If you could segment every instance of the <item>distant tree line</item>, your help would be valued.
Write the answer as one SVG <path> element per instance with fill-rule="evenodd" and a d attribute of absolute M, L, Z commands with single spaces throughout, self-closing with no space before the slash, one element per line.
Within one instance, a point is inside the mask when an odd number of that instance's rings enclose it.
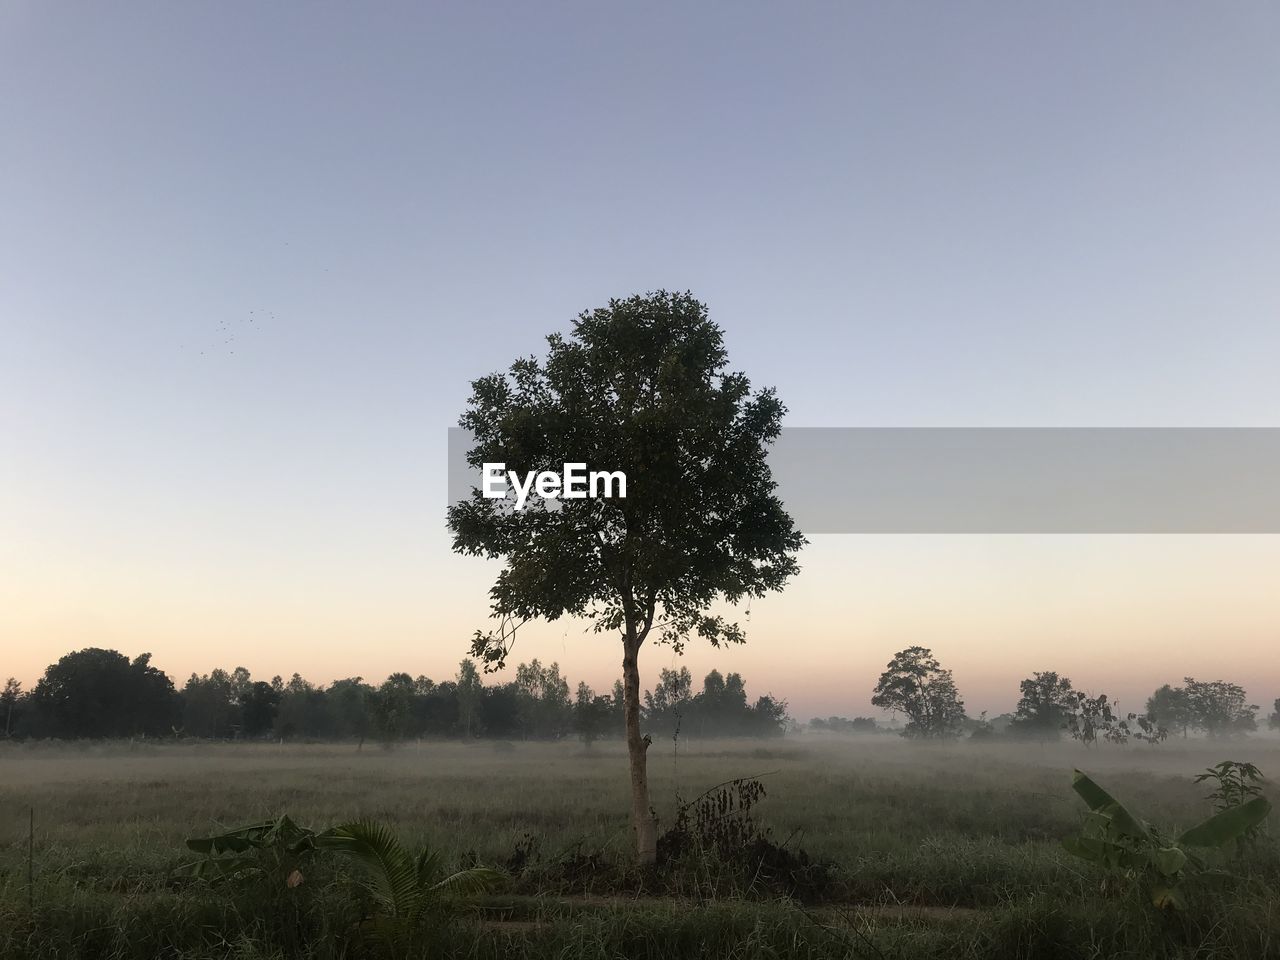
<path fill-rule="evenodd" d="M 579 682 L 574 693 L 555 662 L 546 667 L 536 660 L 518 665 L 512 681 L 486 685 L 472 660 L 464 659 L 454 677 L 441 681 L 396 672 L 376 686 L 357 676 L 317 686 L 298 675 L 256 681 L 245 667 L 191 675 L 180 689 L 143 654 L 132 660 L 114 650 L 88 648 L 67 654 L 49 668 L 29 693 L 12 677 L 0 692 L 0 724 L 6 738 L 85 738 L 186 737 L 204 739 L 375 740 L 390 742 L 422 737 L 485 737 L 508 740 L 553 740 L 576 736 L 588 744 L 623 734 L 623 697 L 620 680 L 606 696 Z M 765 695 L 750 704 L 741 675 L 710 672 L 696 695 L 688 669 L 662 671 L 657 689 L 645 695 L 644 723 L 656 735 L 668 735 L 678 728 L 689 737 L 780 736 L 787 728 L 786 703 Z"/>
<path fill-rule="evenodd" d="M 421 737 L 478 737 L 543 740 L 577 737 L 587 744 L 622 735 L 624 694 L 619 680 L 608 694 L 598 694 L 583 682 L 573 690 L 555 662 L 546 667 L 537 660 L 518 665 L 511 681 L 486 685 L 472 660 L 463 660 L 455 677 L 441 681 L 396 672 L 376 686 L 357 676 L 317 686 L 296 675 L 256 681 L 244 667 L 191 675 L 180 689 L 143 654 L 131 660 L 114 650 L 89 648 L 68 654 L 49 667 L 29 693 L 11 677 L 0 692 L 0 724 L 5 738 L 102 738 L 182 736 L 205 739 L 337 739 L 395 741 Z M 893 728 L 866 717 L 812 718 L 810 730 L 838 733 L 898 732 L 910 738 L 939 739 L 1000 736 L 1044 740 L 1070 736 L 1088 745 L 1201 734 L 1217 739 L 1257 730 L 1259 709 L 1237 683 L 1184 678 L 1182 686 L 1163 685 L 1148 699 L 1143 713 L 1126 712 L 1106 694 L 1077 691 L 1069 678 L 1052 671 L 1037 672 L 1020 683 L 1020 697 L 1013 712 L 992 718 L 968 716 L 952 675 L 927 648 L 915 646 L 895 654 L 873 689 L 872 703 L 906 720 Z M 696 738 L 781 736 L 788 728 L 787 703 L 768 694 L 750 699 L 741 675 L 711 670 L 696 693 L 689 669 L 661 669 L 657 685 L 643 697 L 643 723 L 651 736 Z M 1280 699 L 1276 700 L 1267 725 L 1280 730 Z"/>
<path fill-rule="evenodd" d="M 692 693 L 692 679 L 689 669 L 682 667 L 678 670 L 661 669 L 658 686 L 644 695 L 644 712 L 647 730 L 669 736 L 678 733 L 693 737 L 768 737 L 781 735 L 788 728 L 787 703 L 766 694 L 750 703 L 742 676 L 732 672 L 726 675 L 714 670 L 707 674 L 699 692 Z"/>
<path fill-rule="evenodd" d="M 832 716 L 825 718 L 817 717 L 809 719 L 809 728 L 816 731 L 827 731 L 839 733 L 873 733 L 885 731 L 887 728 L 880 726 L 875 718 L 857 717 L 850 719 L 838 716 Z"/>
<path fill-rule="evenodd" d="M 979 718 L 968 717 L 950 670 L 944 668 L 928 648 L 913 646 L 897 653 L 880 676 L 873 692 L 871 703 L 905 719 L 901 734 L 913 738 L 946 739 L 968 735 L 978 738 L 1002 735 L 1045 740 L 1069 735 L 1088 746 L 1098 743 L 1124 743 L 1131 739 L 1157 743 L 1172 733 L 1185 736 L 1193 730 L 1215 739 L 1255 731 L 1259 706 L 1248 703 L 1244 687 L 1227 681 L 1198 681 L 1188 676 L 1181 687 L 1163 686 L 1148 699 L 1145 712 L 1126 712 L 1105 693 L 1092 694 L 1075 689 L 1070 679 L 1053 671 L 1037 672 L 1020 683 L 1020 697 L 1014 712 L 988 721 L 984 712 Z M 834 717 L 810 720 L 810 729 L 840 732 L 877 732 L 880 728 L 873 719 Z M 1280 699 L 1276 699 L 1269 726 L 1280 729 Z"/>

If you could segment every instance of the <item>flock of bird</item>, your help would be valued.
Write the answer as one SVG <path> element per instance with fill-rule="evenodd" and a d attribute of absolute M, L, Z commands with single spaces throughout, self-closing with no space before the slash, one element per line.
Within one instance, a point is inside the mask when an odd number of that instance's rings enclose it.
<path fill-rule="evenodd" d="M 266 310 L 260 314 L 250 309 L 248 316 L 241 319 L 237 322 L 226 320 L 221 321 L 218 327 L 217 333 L 220 343 L 199 351 L 202 356 L 220 347 L 228 347 L 236 341 L 236 331 L 244 329 L 244 324 L 253 324 L 260 320 L 275 320 L 275 314 Z M 235 349 L 228 349 L 227 354 L 235 354 Z"/>

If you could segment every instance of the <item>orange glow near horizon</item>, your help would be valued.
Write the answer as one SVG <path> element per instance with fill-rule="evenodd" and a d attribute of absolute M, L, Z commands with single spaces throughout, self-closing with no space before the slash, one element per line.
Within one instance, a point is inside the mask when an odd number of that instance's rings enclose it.
<path fill-rule="evenodd" d="M 716 651 L 694 642 L 682 659 L 658 645 L 642 656 L 643 684 L 650 687 L 662 667 L 688 666 L 698 680 L 711 668 L 741 671 L 752 696 L 767 692 L 789 700 L 793 715 L 876 715 L 868 700 L 877 675 L 894 652 L 913 643 L 929 647 L 951 669 L 972 714 L 1012 710 L 1019 680 L 1037 670 L 1058 670 L 1085 690 L 1106 693 L 1137 709 L 1156 686 L 1188 676 L 1239 681 L 1266 713 L 1280 690 L 1280 666 L 1272 657 L 1280 621 L 1280 536 L 829 536 L 815 538 L 802 555 L 803 572 L 783 593 L 752 604 L 745 647 Z M 475 628 L 485 626 L 492 564 L 451 555 L 442 537 L 438 551 L 406 544 L 374 561 L 368 556 L 311 555 L 284 565 L 277 556 L 196 557 L 191 564 L 111 564 L 89 553 L 60 550 L 53 545 L 4 571 L 5 653 L 0 670 L 30 685 L 60 654 L 86 646 L 113 647 L 131 656 L 144 651 L 180 685 L 188 674 L 243 665 L 259 678 L 298 672 L 317 683 L 358 674 L 374 682 L 398 670 L 440 679 L 453 675 Z M 619 648 L 578 621 L 531 624 L 522 629 L 506 679 L 520 660 L 557 661 L 568 678 L 607 691 L 618 672 Z"/>

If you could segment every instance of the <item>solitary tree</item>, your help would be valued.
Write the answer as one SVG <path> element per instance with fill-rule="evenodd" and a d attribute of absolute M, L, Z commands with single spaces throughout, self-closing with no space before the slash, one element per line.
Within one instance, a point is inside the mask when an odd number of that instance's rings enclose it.
<path fill-rule="evenodd" d="M 928 648 L 914 646 L 897 653 L 880 677 L 871 700 L 872 705 L 907 715 L 908 722 L 903 732 L 907 737 L 936 738 L 953 737 L 959 734 L 965 717 L 964 704 L 958 694 L 950 671 L 943 668 Z"/>
<path fill-rule="evenodd" d="M 528 620 L 572 615 L 590 618 L 598 632 L 617 632 L 621 640 L 625 731 L 629 757 L 632 816 L 640 862 L 656 860 L 656 827 L 649 800 L 646 766 L 647 740 L 641 734 L 639 651 L 651 634 L 679 649 L 695 634 L 715 645 L 743 642 L 743 630 L 711 608 L 780 589 L 798 569 L 795 555 L 804 542 L 775 494 L 765 449 L 778 434 L 785 409 L 772 390 L 752 391 L 746 375 L 728 371 L 722 331 L 708 319 L 706 307 L 690 295 L 661 292 L 617 301 L 578 317 L 569 336 L 549 335 L 547 357 L 518 359 L 509 370 L 475 380 L 469 406 L 459 423 L 476 438 L 467 458 L 472 468 L 499 461 L 523 477 L 529 471 L 561 471 L 566 463 L 586 463 L 589 470 L 623 471 L 627 479 L 626 497 L 532 500 L 520 511 L 508 501 L 484 499 L 481 490 L 448 510 L 454 551 L 505 561 L 490 594 L 497 630 L 477 633 L 471 651 L 493 670 L 505 663 L 517 627 Z"/>

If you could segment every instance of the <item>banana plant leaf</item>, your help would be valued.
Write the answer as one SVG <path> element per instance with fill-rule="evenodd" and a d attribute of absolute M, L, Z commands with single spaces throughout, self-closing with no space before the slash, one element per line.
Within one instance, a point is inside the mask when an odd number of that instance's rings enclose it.
<path fill-rule="evenodd" d="M 1261 823 L 1268 815 L 1271 809 L 1271 803 L 1264 797 L 1257 797 L 1243 804 L 1223 810 L 1182 834 L 1177 841 L 1183 845 L 1197 847 L 1216 847 L 1221 846 L 1241 836 L 1251 828 Z"/>
<path fill-rule="evenodd" d="M 312 847 L 315 835 L 311 830 L 300 827 L 287 816 L 282 816 L 276 819 L 252 825 L 212 837 L 187 839 L 186 846 L 195 852 L 216 856 L 227 853 L 240 853 L 269 846 L 279 845 L 293 852 Z"/>
<path fill-rule="evenodd" d="M 1123 834 L 1145 840 L 1150 838 L 1150 834 L 1146 826 L 1129 812 L 1123 805 L 1083 772 L 1077 769 L 1073 773 L 1073 790 L 1084 800 L 1091 810 L 1109 817 L 1115 829 Z"/>
<path fill-rule="evenodd" d="M 1151 857 L 1151 863 L 1165 877 L 1176 877 L 1186 864 L 1188 860 L 1187 855 L 1181 850 L 1176 847 L 1164 847 L 1156 850 Z"/>

